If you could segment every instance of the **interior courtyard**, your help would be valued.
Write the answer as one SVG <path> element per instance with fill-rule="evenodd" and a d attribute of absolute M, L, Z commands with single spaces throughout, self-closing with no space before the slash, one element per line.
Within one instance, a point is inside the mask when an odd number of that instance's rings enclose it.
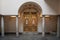
<path fill-rule="evenodd" d="M 40 0 L 36 1 L 37 0 L 33 1 L 35 0 L 31 1 L 33 0 L 29 1 L 31 0 L 25 1 L 27 0 L 23 1 L 25 0 L 22 1 L 23 0 L 18 0 L 18 3 L 16 0 L 14 1 L 13 2 L 13 3 L 11 3 L 12 1 L 11 1 L 9 6 L 9 4 L 7 0 L 5 1 L 2 0 L 0 6 L 0 40 L 60 40 L 60 1 L 58 0 L 53 1 L 55 0 L 50 1 L 52 0 L 48 0 L 40 1 L 42 0 L 38 1 Z M 10 4 L 11 5 L 13 6 L 11 8 Z M 16 3 L 15 5 L 14 2 L 16 2 Z M 47 4 L 45 4 L 46 1 Z M 15 8 L 16 6 L 16 10 Z M 17 10 L 17 14 L 16 12 Z M 21 2 L 21 5 L 20 3 Z M 17 4 L 19 5 L 16 5 Z"/>

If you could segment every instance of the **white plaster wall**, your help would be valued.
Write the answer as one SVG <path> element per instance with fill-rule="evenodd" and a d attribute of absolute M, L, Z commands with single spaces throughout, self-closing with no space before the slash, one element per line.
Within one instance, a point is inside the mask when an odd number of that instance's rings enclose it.
<path fill-rule="evenodd" d="M 17 6 L 18 8 L 17 4 L 17 0 L 2 0 L 1 3 L 1 14 L 4 15 L 17 15 L 18 14 L 17 11 Z"/>
<path fill-rule="evenodd" d="M 56 5 L 58 4 L 56 0 L 50 0 L 52 1 L 47 0 L 49 2 L 46 2 L 46 0 L 4 0 L 0 0 L 1 4 L 0 3 L 1 7 L 0 6 L 1 10 L 0 13 L 3 15 L 18 15 L 18 10 L 21 5 L 26 2 L 32 1 L 35 2 L 41 6 L 42 10 L 42 14 L 45 15 L 57 15 L 59 13 L 56 12 L 57 8 L 55 11 L 55 8 L 59 7 Z M 54 5 L 47 4 L 50 3 Z M 51 9 L 51 7 L 52 7 L 52 8 Z M 53 8 L 54 7 L 54 10 Z"/>
<path fill-rule="evenodd" d="M 1 13 L 1 0 L 0 1 L 0 15 Z"/>
<path fill-rule="evenodd" d="M 39 2 L 43 5 L 41 5 L 43 13 L 43 15 L 58 15 L 58 0 L 44 0 L 46 1 L 42 0 L 43 3 Z"/>

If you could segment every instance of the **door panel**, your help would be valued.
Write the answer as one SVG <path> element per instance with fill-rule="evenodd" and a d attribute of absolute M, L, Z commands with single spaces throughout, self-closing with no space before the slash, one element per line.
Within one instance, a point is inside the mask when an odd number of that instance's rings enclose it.
<path fill-rule="evenodd" d="M 37 30 L 37 14 L 29 13 L 30 12 L 25 12 L 23 16 L 24 20 L 24 32 L 36 32 Z"/>

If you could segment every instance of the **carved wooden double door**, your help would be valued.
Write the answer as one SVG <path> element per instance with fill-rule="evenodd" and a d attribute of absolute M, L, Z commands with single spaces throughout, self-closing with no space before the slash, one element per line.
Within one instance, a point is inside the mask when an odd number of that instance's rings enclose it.
<path fill-rule="evenodd" d="M 37 20 L 37 16 L 36 12 L 24 12 L 23 17 L 24 22 L 23 23 L 24 28 L 24 32 L 37 32 L 37 24 L 38 24 Z"/>

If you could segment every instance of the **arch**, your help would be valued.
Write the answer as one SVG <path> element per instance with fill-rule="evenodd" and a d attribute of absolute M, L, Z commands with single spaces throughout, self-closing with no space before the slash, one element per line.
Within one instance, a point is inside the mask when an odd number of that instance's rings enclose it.
<path fill-rule="evenodd" d="M 34 2 L 25 2 L 27 3 L 23 3 L 21 6 L 20 8 L 19 6 L 18 13 L 22 13 L 25 9 L 29 8 L 33 8 L 37 10 L 39 13 L 39 14 L 42 13 L 42 9 L 38 3 Z"/>
<path fill-rule="evenodd" d="M 23 26 L 24 25 L 24 21 L 27 21 L 24 19 L 25 18 L 23 13 L 25 13 L 26 12 L 26 10 L 29 10 L 27 13 L 29 12 L 30 14 L 29 15 L 32 13 L 33 14 L 36 13 L 37 16 L 34 15 L 36 19 L 36 20 L 33 21 L 36 21 L 36 24 L 38 24 L 36 25 L 37 29 L 39 24 L 40 24 L 38 23 L 40 20 L 39 19 L 40 18 L 40 15 L 42 13 L 42 8 L 40 7 L 41 6 L 34 2 L 26 2 L 26 3 L 24 3 L 19 8 L 18 12 L 20 16 L 20 19 L 22 23 L 21 24 L 22 24 L 22 27 L 25 27 Z M 33 9 L 34 10 L 33 12 L 30 12 L 31 10 L 30 9 Z M 29 17 L 30 19 L 31 17 Z M 25 11 L 25 12 L 24 11 Z M 22 14 L 23 14 L 23 15 Z M 29 20 L 29 19 L 28 19 Z M 33 19 L 32 19 L 33 20 Z M 23 30 L 23 29 L 22 30 Z M 37 32 L 37 31 L 36 31 Z"/>

